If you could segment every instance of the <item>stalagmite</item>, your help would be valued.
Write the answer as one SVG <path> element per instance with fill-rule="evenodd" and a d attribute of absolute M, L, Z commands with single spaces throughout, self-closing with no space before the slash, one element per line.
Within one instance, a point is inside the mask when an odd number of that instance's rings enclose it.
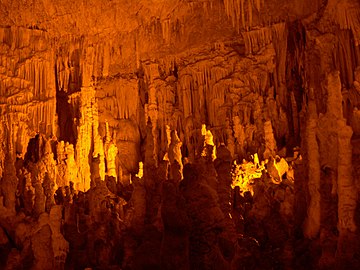
<path fill-rule="evenodd" d="M 104 146 L 103 141 L 100 135 L 99 134 L 94 137 L 94 145 L 93 158 L 98 158 L 99 160 L 99 175 L 102 181 L 103 180 L 105 179 L 105 157 L 106 155 L 104 151 Z M 116 168 L 115 170 L 115 176 L 116 174 Z"/>
<path fill-rule="evenodd" d="M 339 146 L 337 176 L 338 181 L 337 184 L 337 189 L 339 198 L 338 207 L 338 213 L 339 217 L 338 228 L 340 233 L 340 237 L 348 232 L 356 232 L 355 216 L 355 212 L 357 203 L 357 194 L 355 184 L 353 177 L 352 154 L 351 137 L 353 133 L 350 127 L 345 125 L 345 121 L 341 119 L 338 123 L 339 132 L 338 135 L 338 142 Z"/>
<path fill-rule="evenodd" d="M 54 254 L 54 269 L 63 269 L 65 268 L 66 258 L 69 251 L 69 244 L 61 233 L 62 213 L 62 206 L 57 205 L 51 208 L 49 218 L 49 223 L 52 233 L 51 238 L 53 254 Z"/>
<path fill-rule="evenodd" d="M 78 178 L 78 168 L 75 161 L 74 154 L 74 148 L 72 144 L 68 144 L 68 142 L 65 146 L 66 159 L 67 169 L 67 173 L 65 176 L 65 183 L 69 183 L 71 181 L 75 184 L 75 188 L 78 189 L 82 188 L 81 187 Z"/>
<path fill-rule="evenodd" d="M 16 200 L 15 195 L 18 183 L 18 178 L 17 180 L 16 173 L 13 158 L 8 154 L 7 153 L 5 160 L 5 170 L 1 183 L 1 192 L 4 196 L 4 200 L 3 202 L 5 207 L 10 211 L 15 213 L 15 204 Z"/>
<path fill-rule="evenodd" d="M 152 134 L 154 142 L 153 143 L 154 146 L 153 151 L 153 156 L 155 163 L 156 168 L 158 164 L 158 158 L 157 154 L 158 150 L 158 135 L 157 131 L 158 115 L 157 100 L 156 93 L 157 91 L 154 86 L 151 86 L 149 90 L 149 103 L 146 108 L 146 116 L 148 116 L 151 121 L 152 125 Z"/>
<path fill-rule="evenodd" d="M 168 0 L 106 1 L 35 1 L 0 1 L 0 265 L 8 269 L 331 269 L 360 269 L 357 214 L 360 168 L 360 48 L 360 4 L 354 0 L 208 0 L 194 1 Z"/>
<path fill-rule="evenodd" d="M 234 131 L 234 135 L 238 144 L 239 149 L 238 150 L 239 153 L 243 153 L 244 152 L 244 148 L 245 140 L 246 140 L 244 128 L 240 120 L 239 116 L 235 116 L 233 119 L 234 127 L 233 126 Z"/>
<path fill-rule="evenodd" d="M 234 133 L 233 130 L 230 125 L 230 121 L 228 119 L 227 122 L 227 127 L 225 133 L 226 131 L 226 136 L 227 140 L 226 141 L 227 147 L 231 154 L 231 157 L 234 157 L 235 155 L 235 139 L 233 133 Z"/>
<path fill-rule="evenodd" d="M 135 178 L 133 181 L 134 189 L 131 200 L 134 209 L 133 211 L 133 215 L 131 221 L 131 226 L 133 230 L 136 235 L 141 235 L 143 232 L 145 223 L 146 209 L 147 211 L 146 204 L 146 190 L 145 188 L 143 179 L 139 178 Z M 140 169 L 143 169 L 139 167 L 139 171 L 138 175 L 142 177 Z"/>
<path fill-rule="evenodd" d="M 43 192 L 45 196 L 45 210 L 46 212 L 50 212 L 51 207 L 56 204 L 55 203 L 54 197 L 56 189 L 56 185 L 51 178 L 48 173 L 46 173 L 42 184 L 43 190 Z"/>
<path fill-rule="evenodd" d="M 316 136 L 317 128 L 317 124 L 316 105 L 314 100 L 310 100 L 307 114 L 306 135 L 306 142 L 308 162 L 308 187 L 310 195 L 310 203 L 308 207 L 308 215 L 304 227 L 304 233 L 306 237 L 311 238 L 315 238 L 319 232 L 320 228 L 321 219 L 320 212 L 321 202 L 320 191 L 320 163 L 319 148 Z"/>
<path fill-rule="evenodd" d="M 62 186 L 70 185 L 69 184 L 69 179 L 66 177 L 67 165 L 65 161 L 66 159 L 65 145 L 64 141 L 61 141 L 57 143 L 56 148 L 57 157 L 56 172 L 56 184 L 61 187 Z"/>
<path fill-rule="evenodd" d="M 183 178 L 182 172 L 183 170 L 182 158 L 181 149 L 182 143 L 179 138 L 176 131 L 172 130 L 174 131 L 171 131 L 171 142 L 169 146 L 169 159 L 171 166 L 172 164 L 171 171 L 171 177 L 177 182 L 181 181 Z"/>
<path fill-rule="evenodd" d="M 25 183 L 24 198 L 24 204 L 25 212 L 28 216 L 29 215 L 32 213 L 34 205 L 35 193 L 35 189 L 32 185 L 31 177 L 31 173 L 29 172 L 25 169 L 24 176 Z"/>
<path fill-rule="evenodd" d="M 209 155 L 208 151 L 207 146 L 210 146 L 212 150 L 211 156 L 212 160 L 215 160 L 216 158 L 216 146 L 214 145 L 213 136 L 210 130 L 207 130 L 206 126 L 204 123 L 202 126 L 201 132 L 204 137 L 204 148 L 202 153 L 200 154 L 205 157 Z"/>
<path fill-rule="evenodd" d="M 190 222 L 186 212 L 184 200 L 177 190 L 175 184 L 167 181 L 162 188 L 163 200 L 161 206 L 161 217 L 164 229 L 163 230 L 163 235 L 160 252 L 161 260 L 161 269 L 170 269 L 174 268 L 184 270 L 189 269 L 189 232 Z"/>
<path fill-rule="evenodd" d="M 77 165 L 79 166 L 78 176 L 80 181 L 78 189 L 85 191 L 90 188 L 90 166 L 88 160 L 93 144 L 97 134 L 98 120 L 98 110 L 95 97 L 95 90 L 90 86 L 88 87 L 82 87 L 80 93 L 79 99 L 80 103 L 80 112 L 81 118 L 79 119 L 80 123 L 78 130 L 78 136 L 76 144 L 76 154 L 75 156 Z M 90 81 L 87 83 L 90 84 Z"/>
<path fill-rule="evenodd" d="M 276 151 L 277 147 L 276 146 L 276 142 L 274 136 L 272 125 L 271 121 L 266 121 L 264 124 L 265 142 L 265 146 L 266 148 L 263 154 L 264 158 L 268 158 L 271 156 L 273 156 L 274 158 Z"/>
<path fill-rule="evenodd" d="M 46 200 L 42 183 L 44 179 L 45 174 L 45 170 L 44 165 L 41 163 L 37 165 L 35 165 L 35 174 L 32 175 L 32 184 L 35 190 L 34 206 L 33 213 L 34 215 L 38 217 L 40 215 L 45 212 Z"/>
<path fill-rule="evenodd" d="M 357 229 L 354 221 L 354 215 L 357 199 L 357 195 L 355 191 L 355 185 L 352 176 L 352 149 L 350 141 L 353 132 L 352 131 L 351 127 L 346 125 L 346 121 L 342 118 L 341 93 L 341 88 L 339 72 L 334 72 L 328 75 L 328 90 L 327 111 L 326 113 L 327 117 L 336 117 L 337 121 L 336 131 L 338 148 L 337 159 L 337 182 L 339 200 L 338 205 L 339 226 L 340 235 L 346 231 L 354 232 Z"/>
<path fill-rule="evenodd" d="M 116 145 L 113 141 L 112 137 L 110 133 L 108 122 L 106 122 L 106 130 L 105 147 L 104 145 L 105 151 L 105 155 L 107 163 L 107 175 L 112 177 L 117 178 L 116 169 L 116 157 L 118 153 L 118 149 Z"/>
<path fill-rule="evenodd" d="M 49 218 L 47 213 L 42 213 L 39 218 L 37 226 L 34 229 L 35 232 L 31 235 L 31 247 L 33 254 L 34 258 L 34 262 L 33 269 L 52 269 L 54 262 L 54 254 L 52 249 L 51 236 L 52 233 L 48 221 Z"/>

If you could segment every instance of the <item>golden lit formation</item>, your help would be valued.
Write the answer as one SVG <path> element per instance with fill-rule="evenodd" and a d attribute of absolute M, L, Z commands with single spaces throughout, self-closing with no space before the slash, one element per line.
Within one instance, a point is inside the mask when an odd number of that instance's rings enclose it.
<path fill-rule="evenodd" d="M 234 189 L 236 185 L 240 187 L 241 192 L 249 192 L 254 195 L 253 187 L 255 184 L 256 179 L 260 179 L 265 169 L 265 165 L 263 161 L 260 165 L 257 154 L 255 152 L 253 161 L 249 161 L 243 160 L 241 164 L 238 164 L 234 161 L 232 173 L 232 183 L 231 187 Z"/>
<path fill-rule="evenodd" d="M 90 269 L 139 270 L 143 269 L 218 270 L 259 269 L 360 269 L 359 223 L 360 171 L 360 2 L 356 0 L 130 0 L 89 0 L 85 1 L 55 0 L 32 1 L 0 0 L 0 269 L 62 270 Z"/>

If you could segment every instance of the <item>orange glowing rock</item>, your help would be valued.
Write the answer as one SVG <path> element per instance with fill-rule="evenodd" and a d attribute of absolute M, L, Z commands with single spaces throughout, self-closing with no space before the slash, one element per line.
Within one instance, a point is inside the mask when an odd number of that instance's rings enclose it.
<path fill-rule="evenodd" d="M 71 180 L 74 184 L 76 189 L 80 189 L 80 183 L 78 179 L 78 168 L 75 160 L 74 153 L 74 148 L 72 144 L 66 143 L 65 146 L 66 159 L 67 169 L 66 179 L 65 183 L 69 183 Z"/>
<path fill-rule="evenodd" d="M 212 155 L 211 153 L 212 160 L 215 160 L 216 158 L 216 147 L 214 144 L 213 140 L 213 136 L 210 130 L 207 130 L 206 126 L 204 123 L 202 126 L 201 133 L 203 137 L 204 135 L 204 149 L 202 153 L 201 152 L 201 156 L 207 156 L 207 152 L 206 147 L 208 145 L 213 147 L 212 150 Z"/>
<path fill-rule="evenodd" d="M 108 122 L 106 122 L 106 129 L 105 148 L 105 155 L 107 163 L 107 175 L 110 176 L 117 178 L 116 169 L 116 157 L 118 153 L 118 149 L 115 143 L 114 143 L 110 133 Z"/>
<path fill-rule="evenodd" d="M 98 135 L 94 137 L 94 145 L 93 158 L 98 158 L 99 160 L 99 175 L 101 180 L 104 180 L 105 178 L 105 159 L 104 146 L 103 141 L 100 135 L 98 133 Z"/>
<path fill-rule="evenodd" d="M 269 171 L 270 175 L 271 178 L 274 184 L 279 184 L 282 182 L 282 178 L 284 174 L 288 172 L 289 167 L 287 161 L 283 158 L 281 158 L 277 156 L 275 159 L 271 158 L 270 159 L 268 163 L 268 168 L 270 170 L 269 168 L 273 168 L 273 170 Z"/>
<path fill-rule="evenodd" d="M 169 159 L 170 163 L 172 166 L 171 174 L 171 178 L 179 178 L 178 181 L 181 181 L 183 178 L 183 172 L 182 174 L 183 169 L 182 158 L 181 149 L 182 143 L 179 138 L 176 131 L 174 130 L 172 131 L 171 132 L 171 142 L 169 146 Z M 174 169 L 175 171 L 178 165 L 179 166 L 177 171 L 175 172 L 177 173 L 173 173 Z M 173 175 L 176 174 L 177 176 Z"/>
<path fill-rule="evenodd" d="M 261 178 L 262 174 L 262 172 L 265 168 L 265 164 L 262 162 L 260 165 L 257 154 L 255 154 L 254 157 L 254 162 L 243 160 L 242 164 L 238 164 L 235 160 L 233 169 L 231 173 L 232 175 L 232 188 L 235 188 L 235 186 L 239 186 L 241 191 L 244 192 L 248 191 L 252 194 L 254 194 L 253 187 L 255 179 L 257 179 Z"/>
<path fill-rule="evenodd" d="M 139 170 L 137 174 L 136 173 L 136 178 L 137 176 L 140 180 L 143 176 L 144 174 L 144 170 L 143 166 L 144 168 L 143 162 L 139 162 Z"/>

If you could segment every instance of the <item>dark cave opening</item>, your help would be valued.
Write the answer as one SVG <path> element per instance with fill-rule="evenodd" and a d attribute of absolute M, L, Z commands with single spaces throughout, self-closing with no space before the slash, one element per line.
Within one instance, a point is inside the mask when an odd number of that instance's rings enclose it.
<path fill-rule="evenodd" d="M 69 80 L 68 90 L 70 94 L 80 90 L 82 83 L 82 76 L 80 66 L 81 53 L 80 49 L 76 49 L 72 54 L 70 60 L 71 71 L 70 75 Z"/>
<path fill-rule="evenodd" d="M 24 164 L 26 165 L 30 162 L 35 163 L 39 161 L 40 159 L 41 154 L 40 143 L 40 135 L 38 134 L 33 138 L 31 138 L 29 142 L 27 147 L 27 151 L 24 158 Z"/>

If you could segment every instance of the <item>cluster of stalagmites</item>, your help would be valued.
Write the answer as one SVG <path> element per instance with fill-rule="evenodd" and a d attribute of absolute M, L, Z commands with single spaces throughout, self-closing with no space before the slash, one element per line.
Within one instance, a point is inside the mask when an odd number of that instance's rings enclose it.
<path fill-rule="evenodd" d="M 160 39 L 169 45 L 174 39 L 174 20 L 168 19 L 162 25 L 150 25 L 145 36 L 141 29 L 128 36 L 109 36 L 53 39 L 44 31 L 19 27 L 0 27 L 0 232 L 0 261 L 8 269 L 79 269 L 83 268 L 116 269 L 228 269 L 320 268 L 324 269 L 339 268 L 353 263 L 359 249 L 354 247 L 357 239 L 356 213 L 359 171 L 360 157 L 359 148 L 360 122 L 360 60 L 358 6 L 349 0 L 321 1 L 325 7 L 311 23 L 304 27 L 308 20 L 264 25 L 258 24 L 270 2 L 250 0 L 226 0 L 223 5 L 236 30 L 245 30 L 240 40 L 222 41 L 185 51 L 170 56 L 148 55 L 150 35 L 161 31 Z M 292 148 L 297 145 L 301 146 L 301 155 Z"/>
<path fill-rule="evenodd" d="M 0 208 L 0 247 L 2 251 L 1 260 L 7 269 L 83 269 L 87 267 L 95 269 L 215 269 L 236 269 L 254 266 L 262 253 L 259 247 L 266 243 L 266 249 L 271 250 L 274 245 L 280 248 L 278 256 L 282 256 L 285 251 L 285 240 L 289 233 L 284 229 L 292 222 L 293 186 L 288 184 L 276 185 L 265 174 L 255 185 L 255 196 L 231 187 L 232 179 L 230 171 L 233 159 L 229 150 L 223 145 L 218 147 L 215 154 L 212 133 L 203 126 L 203 135 L 198 133 L 197 155 L 194 162 L 182 165 L 181 143 L 175 131 L 169 131 L 168 152 L 155 166 L 150 128 L 145 151 L 143 171 L 131 177 L 131 184 L 125 185 L 112 174 L 112 166 L 108 168 L 105 178 L 101 179 L 98 156 L 93 157 L 90 166 L 91 176 L 90 189 L 85 192 L 74 185 L 75 176 L 67 166 L 73 166 L 73 146 L 38 135 L 31 139 L 24 159 L 8 160 L 2 182 L 2 202 Z M 272 258 L 265 255 L 264 267 L 273 267 Z M 271 218 L 275 224 L 263 227 Z M 274 213 L 276 207 L 280 207 L 275 220 Z M 105 145 L 108 157 L 111 148 Z M 263 228 L 261 232 L 255 228 Z"/>

